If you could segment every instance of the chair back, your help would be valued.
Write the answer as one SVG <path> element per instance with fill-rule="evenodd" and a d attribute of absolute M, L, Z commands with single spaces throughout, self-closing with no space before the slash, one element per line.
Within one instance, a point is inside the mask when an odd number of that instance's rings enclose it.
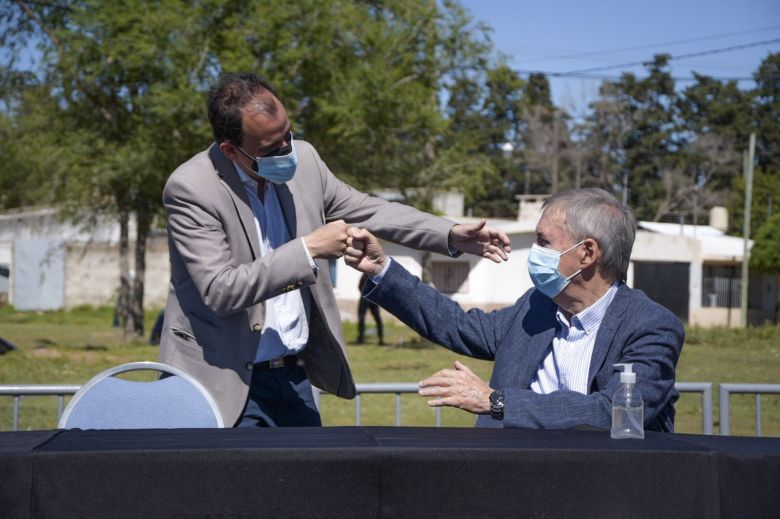
<path fill-rule="evenodd" d="M 130 429 L 163 428 L 224 428 L 224 422 L 213 398 L 203 386 L 190 375 L 174 367 L 155 362 L 133 362 L 108 369 L 97 375 L 80 388 L 68 404 L 58 424 L 60 429 Z M 152 370 L 168 374 L 165 378 L 147 382 L 127 380 L 115 377 L 119 374 L 139 370 Z"/>

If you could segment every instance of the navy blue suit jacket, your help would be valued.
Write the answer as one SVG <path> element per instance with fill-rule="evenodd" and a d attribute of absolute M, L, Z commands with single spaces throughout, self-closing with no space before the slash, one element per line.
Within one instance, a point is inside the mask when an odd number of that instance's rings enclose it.
<path fill-rule="evenodd" d="M 558 326 L 555 316 L 557 305 L 537 290 L 530 289 L 514 305 L 488 313 L 475 309 L 466 312 L 451 299 L 425 284 L 394 261 L 379 284 L 366 283 L 363 294 L 389 311 L 424 337 L 453 351 L 473 358 L 493 360 L 495 365 L 489 386 L 505 392 L 504 420 L 493 419 L 490 415 L 479 415 L 476 426 L 563 429 L 581 425 L 609 428 L 611 424 L 611 399 L 619 384 L 619 374 L 614 363 L 633 363 L 639 389 L 644 401 L 645 430 L 673 432 L 675 402 L 679 396 L 674 387 L 676 366 L 684 340 L 684 327 L 671 312 L 649 299 L 644 293 L 621 284 L 600 325 L 590 363 L 587 395 L 567 390 L 561 390 L 545 395 L 534 393 L 530 385 L 544 357 L 548 353 Z"/>

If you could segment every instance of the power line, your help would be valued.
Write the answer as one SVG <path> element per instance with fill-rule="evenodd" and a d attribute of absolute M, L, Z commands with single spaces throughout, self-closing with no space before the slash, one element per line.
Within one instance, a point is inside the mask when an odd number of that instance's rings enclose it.
<path fill-rule="evenodd" d="M 703 41 L 745 34 L 752 34 L 780 28 L 780 24 L 766 27 L 707 36 L 677 40 L 652 44 L 647 44 L 622 48 L 594 51 L 590 51 L 565 55 L 553 56 L 546 58 L 535 58 L 523 61 L 527 62 L 545 60 L 551 60 L 570 59 L 609 53 L 613 53 L 659 47 L 664 46 Z"/>
<path fill-rule="evenodd" d="M 537 70 L 515 69 L 515 71 L 521 74 L 540 74 L 551 77 L 578 79 L 607 80 L 621 80 L 622 76 L 603 74 L 590 74 L 586 73 L 578 74 L 567 72 L 554 72 Z M 754 77 L 744 76 L 734 76 L 730 77 L 716 76 L 711 76 L 703 74 L 701 75 L 715 80 L 722 81 L 753 81 Z M 675 81 L 695 81 L 699 79 L 694 76 L 679 76 L 670 78 Z"/>
<path fill-rule="evenodd" d="M 685 54 L 681 54 L 676 56 L 670 56 L 669 61 L 722 53 L 774 43 L 780 42 L 780 38 L 774 38 L 774 39 L 715 49 Z M 620 64 L 596 67 L 560 73 L 562 75 L 573 75 L 618 68 L 623 68 L 641 65 L 648 65 L 651 61 L 646 60 Z"/>

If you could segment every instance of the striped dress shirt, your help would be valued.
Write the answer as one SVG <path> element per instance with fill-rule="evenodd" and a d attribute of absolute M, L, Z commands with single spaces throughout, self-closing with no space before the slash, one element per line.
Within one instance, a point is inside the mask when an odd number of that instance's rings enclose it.
<path fill-rule="evenodd" d="M 559 390 L 568 390 L 588 395 L 588 376 L 592 354 L 598 330 L 605 314 L 617 291 L 618 284 L 614 283 L 603 296 L 592 305 L 572 317 L 570 323 L 560 309 L 555 313 L 559 326 L 548 353 L 540 365 L 530 387 L 535 393 L 546 394 Z"/>

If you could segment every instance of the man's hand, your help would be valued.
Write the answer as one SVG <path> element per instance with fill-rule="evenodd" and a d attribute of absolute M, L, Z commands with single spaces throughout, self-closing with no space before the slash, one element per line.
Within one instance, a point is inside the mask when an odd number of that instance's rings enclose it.
<path fill-rule="evenodd" d="M 449 406 L 456 407 L 477 414 L 486 414 L 490 412 L 490 402 L 489 397 L 493 390 L 489 385 L 478 377 L 470 368 L 456 360 L 453 369 L 442 369 L 419 383 L 420 388 L 418 394 L 422 396 L 431 396 L 438 397 L 426 403 L 432 407 Z"/>
<path fill-rule="evenodd" d="M 342 220 L 338 220 L 324 225 L 303 238 L 309 252 L 313 258 L 330 259 L 334 259 L 343 256 L 347 247 L 347 229 L 350 227 Z"/>
<path fill-rule="evenodd" d="M 380 243 L 369 231 L 355 227 L 350 227 L 347 232 L 348 236 L 348 245 L 345 252 L 345 263 L 350 266 L 370 276 L 376 276 L 380 274 L 388 260 Z"/>
<path fill-rule="evenodd" d="M 483 257 L 499 263 L 508 259 L 507 253 L 511 252 L 510 241 L 506 233 L 498 229 L 486 226 L 486 219 L 478 223 L 468 224 L 455 224 L 450 231 L 448 240 L 449 248 Z"/>

